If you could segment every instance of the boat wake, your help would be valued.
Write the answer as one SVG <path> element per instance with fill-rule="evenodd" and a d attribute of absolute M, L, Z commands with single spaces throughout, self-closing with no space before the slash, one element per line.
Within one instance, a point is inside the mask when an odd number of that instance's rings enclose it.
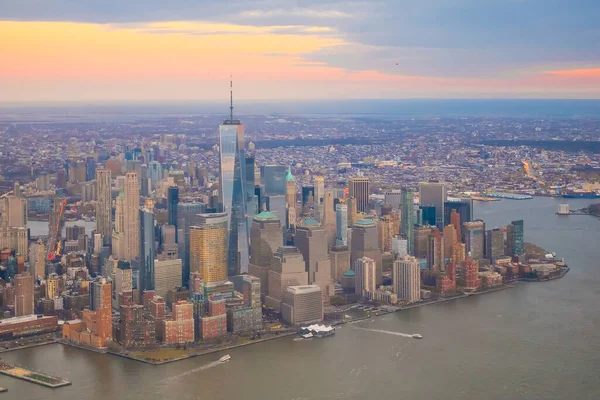
<path fill-rule="evenodd" d="M 409 338 L 413 338 L 413 334 L 409 334 L 397 332 L 382 330 L 377 329 L 373 329 L 358 327 L 354 327 L 354 329 L 356 329 L 374 332 L 380 333 L 397 336 L 405 337 Z"/>
<path fill-rule="evenodd" d="M 189 370 L 177 375 L 170 377 L 164 379 L 157 382 L 157 384 L 162 383 L 169 383 L 188 375 L 204 370 L 214 367 L 222 364 L 222 362 L 218 360 L 212 362 L 193 369 Z"/>

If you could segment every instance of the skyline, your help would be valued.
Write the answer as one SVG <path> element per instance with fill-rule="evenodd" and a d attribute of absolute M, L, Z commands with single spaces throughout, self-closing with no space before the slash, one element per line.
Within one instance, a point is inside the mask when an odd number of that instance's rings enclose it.
<path fill-rule="evenodd" d="M 372 2 L 308 1 L 290 3 L 277 0 L 232 1 L 225 7 L 214 2 L 178 0 L 165 6 L 155 1 L 118 3 L 108 6 L 97 0 L 75 5 L 63 0 L 50 1 L 41 9 L 34 0 L 8 0 L 4 6 L 0 28 L 0 45 L 8 62 L 0 66 L 1 102 L 157 100 L 216 100 L 224 98 L 230 74 L 236 82 L 236 100 L 311 99 L 480 98 L 600 98 L 600 32 L 594 25 L 600 15 L 600 6 L 588 0 L 572 8 L 558 1 L 524 0 L 493 1 L 483 6 L 474 0 L 409 2 L 376 1 Z"/>

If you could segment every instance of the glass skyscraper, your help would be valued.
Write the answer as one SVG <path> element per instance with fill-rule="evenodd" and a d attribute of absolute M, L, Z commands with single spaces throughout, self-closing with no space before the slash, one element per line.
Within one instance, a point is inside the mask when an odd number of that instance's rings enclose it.
<path fill-rule="evenodd" d="M 178 242 L 178 219 L 177 215 L 179 199 L 179 188 L 176 186 L 172 186 L 168 188 L 167 206 L 168 216 L 168 224 L 175 226 L 175 238 L 177 244 Z"/>
<path fill-rule="evenodd" d="M 401 233 L 407 240 L 408 254 L 414 255 L 414 229 L 415 221 L 414 198 L 414 192 L 407 188 L 402 188 L 401 193 Z"/>
<path fill-rule="evenodd" d="M 227 267 L 229 276 L 247 272 L 249 260 L 249 232 L 247 200 L 249 196 L 254 197 L 254 187 L 247 191 L 244 127 L 238 120 L 231 118 L 222 123 L 219 128 L 220 144 L 220 202 L 223 212 L 227 213 L 228 224 L 227 247 Z"/>
<path fill-rule="evenodd" d="M 140 219 L 140 252 L 141 258 L 139 274 L 140 281 L 138 287 L 142 293 L 145 290 L 154 290 L 155 280 L 155 273 L 154 269 L 155 253 L 154 244 L 155 240 L 154 215 L 152 211 L 145 209 L 140 209 L 139 211 Z"/>

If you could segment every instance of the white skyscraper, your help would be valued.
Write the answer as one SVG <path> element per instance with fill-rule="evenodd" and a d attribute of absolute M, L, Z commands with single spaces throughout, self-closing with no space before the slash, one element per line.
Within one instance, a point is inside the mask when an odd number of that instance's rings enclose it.
<path fill-rule="evenodd" d="M 336 204 L 336 246 L 348 246 L 348 219 L 347 215 L 348 211 L 348 206 L 345 204 Z"/>
<path fill-rule="evenodd" d="M 420 269 L 418 261 L 415 257 L 410 256 L 406 256 L 401 259 L 395 261 L 393 268 L 393 284 L 394 292 L 398 295 L 398 299 L 410 302 L 418 301 L 420 298 Z"/>
<path fill-rule="evenodd" d="M 359 296 L 368 298 L 367 293 L 376 291 L 376 265 L 375 261 L 367 257 L 363 257 L 356 260 L 354 267 L 354 271 L 356 275 L 355 293 Z"/>

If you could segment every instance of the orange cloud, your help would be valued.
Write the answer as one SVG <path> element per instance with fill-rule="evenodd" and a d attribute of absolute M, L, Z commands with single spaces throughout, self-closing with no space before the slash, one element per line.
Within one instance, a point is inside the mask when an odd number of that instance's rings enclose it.
<path fill-rule="evenodd" d="M 562 77 L 581 78 L 600 78 L 600 68 L 590 68 L 586 69 L 579 69 L 563 70 L 559 70 L 547 71 L 546 74 Z"/>

